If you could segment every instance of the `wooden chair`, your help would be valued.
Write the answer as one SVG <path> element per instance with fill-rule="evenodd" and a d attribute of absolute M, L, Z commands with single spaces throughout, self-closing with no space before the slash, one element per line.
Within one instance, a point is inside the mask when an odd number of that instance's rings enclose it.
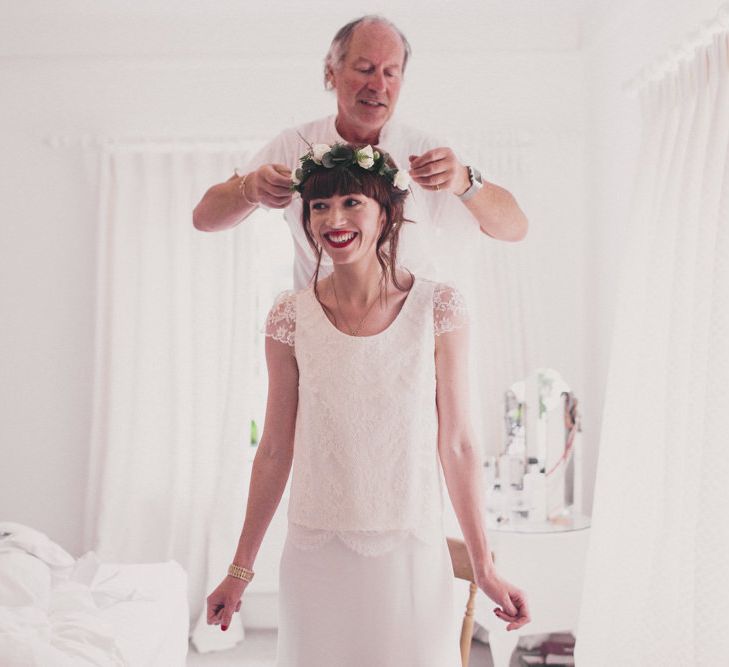
<path fill-rule="evenodd" d="M 476 593 L 478 589 L 466 545 L 462 539 L 447 537 L 447 542 L 455 577 L 470 582 L 467 602 L 461 630 L 460 647 L 462 667 L 468 667 L 474 623 L 474 606 Z"/>

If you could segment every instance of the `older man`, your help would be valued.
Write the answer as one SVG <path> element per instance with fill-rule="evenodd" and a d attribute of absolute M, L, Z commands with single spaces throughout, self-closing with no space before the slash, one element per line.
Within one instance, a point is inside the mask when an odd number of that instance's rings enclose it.
<path fill-rule="evenodd" d="M 233 227 L 245 219 L 260 205 L 283 210 L 295 242 L 294 288 L 303 288 L 310 282 L 314 271 L 314 257 L 302 229 L 300 198 L 292 198 L 291 176 L 300 156 L 309 150 L 307 144 L 343 142 L 378 145 L 389 153 L 400 167 L 408 165 L 411 177 L 421 188 L 406 208 L 405 217 L 418 223 L 402 228 L 400 244 L 400 262 L 414 273 L 436 277 L 432 256 L 433 231 L 439 227 L 447 229 L 452 220 L 467 211 L 467 218 L 484 233 L 498 240 L 520 241 L 527 233 L 527 219 L 509 191 L 483 180 L 475 166 L 461 164 L 454 151 L 425 134 L 393 119 L 410 51 L 407 39 L 392 23 L 379 16 L 365 16 L 342 27 L 335 36 L 325 60 L 325 86 L 336 92 L 337 114 L 286 130 L 259 151 L 248 164 L 243 175 L 237 173 L 227 181 L 211 187 L 193 211 L 193 223 L 198 230 L 216 231 Z M 331 260 L 323 255 L 320 277 L 331 271 Z"/>

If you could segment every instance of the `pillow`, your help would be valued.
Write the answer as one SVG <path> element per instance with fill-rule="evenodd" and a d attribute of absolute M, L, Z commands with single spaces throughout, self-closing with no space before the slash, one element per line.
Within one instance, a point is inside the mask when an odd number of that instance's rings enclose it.
<path fill-rule="evenodd" d="M 0 553 L 19 550 L 37 557 L 52 568 L 67 568 L 74 565 L 75 559 L 67 552 L 43 533 L 20 523 L 0 521 Z"/>
<path fill-rule="evenodd" d="M 0 606 L 15 607 L 30 606 L 45 610 L 49 607 L 51 587 L 51 571 L 49 566 L 39 558 L 19 550 L 17 551 L 5 551 L 0 553 Z"/>

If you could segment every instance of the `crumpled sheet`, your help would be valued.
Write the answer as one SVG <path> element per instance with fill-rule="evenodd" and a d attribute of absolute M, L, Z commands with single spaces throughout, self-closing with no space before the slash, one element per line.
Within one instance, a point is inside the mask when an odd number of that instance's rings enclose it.
<path fill-rule="evenodd" d="M 101 563 L 93 551 L 89 551 L 71 565 L 61 565 L 58 561 L 46 563 L 53 576 L 48 578 L 49 592 L 40 599 L 47 600 L 47 604 L 26 605 L 9 604 L 10 599 L 0 600 L 0 664 L 4 667 L 57 667 L 90 665 L 108 667 L 124 666 L 128 665 L 117 642 L 114 628 L 102 618 L 102 611 L 114 605 L 133 600 L 154 600 L 141 594 L 135 589 L 115 581 L 119 568 L 98 581 L 94 581 Z M 18 560 L 2 557 L 10 552 L 23 553 L 29 558 L 43 560 L 43 553 L 8 539 L 0 539 L 0 568 L 5 560 L 6 567 Z M 6 570 L 1 575 L 6 579 L 12 579 L 14 572 Z"/>

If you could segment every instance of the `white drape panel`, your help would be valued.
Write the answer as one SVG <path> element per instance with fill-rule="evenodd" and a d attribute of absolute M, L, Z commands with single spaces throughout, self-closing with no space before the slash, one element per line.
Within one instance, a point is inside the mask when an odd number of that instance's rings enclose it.
<path fill-rule="evenodd" d="M 441 221 L 443 233 L 439 235 L 433 252 L 441 278 L 455 281 L 464 294 L 470 313 L 471 417 L 484 456 L 495 456 L 501 453 L 505 443 L 504 420 L 504 393 L 515 381 L 523 379 L 534 370 L 542 334 L 537 322 L 537 299 L 535 290 L 543 264 L 535 254 L 536 247 L 526 241 L 515 243 L 494 240 L 478 231 L 473 219 L 461 203 L 454 200 L 446 213 L 450 220 Z M 464 163 L 478 165 L 487 181 L 492 181 L 518 194 L 520 203 L 533 192 L 531 162 L 534 146 L 517 131 L 475 131 L 471 129 L 452 133 L 444 143 L 468 147 L 468 155 L 461 156 Z"/>
<path fill-rule="evenodd" d="M 191 210 L 208 187 L 229 177 L 235 166 L 244 163 L 244 152 L 226 147 L 143 144 L 109 146 L 101 155 L 95 391 L 85 529 L 87 547 L 95 549 L 102 559 L 121 562 L 178 561 L 188 571 L 191 618 L 196 619 L 203 609 L 206 595 L 220 582 L 235 549 L 243 518 L 245 491 L 242 487 L 251 416 L 261 387 L 253 381 L 256 356 L 261 349 L 254 277 L 260 270 L 254 249 L 260 242 L 260 226 L 249 222 L 226 232 L 204 233 L 193 228 Z M 233 643 L 240 629 L 233 625 L 226 641 Z"/>
<path fill-rule="evenodd" d="M 576 648 L 576 663 L 585 667 L 665 665 L 693 667 L 723 664 L 729 654 L 729 519 L 729 458 L 726 451 L 729 431 L 729 35 L 721 33 L 707 46 L 698 48 L 693 59 L 641 92 L 643 139 L 631 218 L 621 270 L 594 500 L 593 522 Z"/>
<path fill-rule="evenodd" d="M 528 245 L 526 240 L 516 243 L 497 241 L 480 234 L 472 267 L 472 283 L 478 286 L 480 298 L 474 300 L 474 312 L 472 357 L 477 375 L 478 399 L 477 422 L 484 437 L 484 452 L 486 456 L 497 456 L 503 452 L 505 446 L 504 393 L 514 382 L 525 378 L 534 371 L 542 344 L 542 331 L 538 325 L 535 287 L 541 265 L 534 260 L 533 246 Z M 493 168 L 492 173 L 498 173 L 510 184 L 509 189 L 521 198 L 531 191 L 529 173 L 524 164 L 517 160 L 507 165 L 502 159 L 498 169 Z M 488 169 L 495 159 L 482 154 L 476 163 Z M 499 184 L 505 181 L 495 179 Z"/>
<path fill-rule="evenodd" d="M 478 250 L 472 269 L 472 281 L 480 287 L 480 298 L 471 300 L 473 312 L 471 357 L 476 375 L 475 394 L 476 403 L 472 410 L 474 425 L 483 436 L 485 456 L 498 456 L 505 447 L 504 394 L 511 384 L 526 377 L 535 367 L 535 350 L 538 344 L 535 323 L 532 274 L 529 264 L 529 254 L 523 245 L 496 241 L 482 236 L 478 241 Z"/>

